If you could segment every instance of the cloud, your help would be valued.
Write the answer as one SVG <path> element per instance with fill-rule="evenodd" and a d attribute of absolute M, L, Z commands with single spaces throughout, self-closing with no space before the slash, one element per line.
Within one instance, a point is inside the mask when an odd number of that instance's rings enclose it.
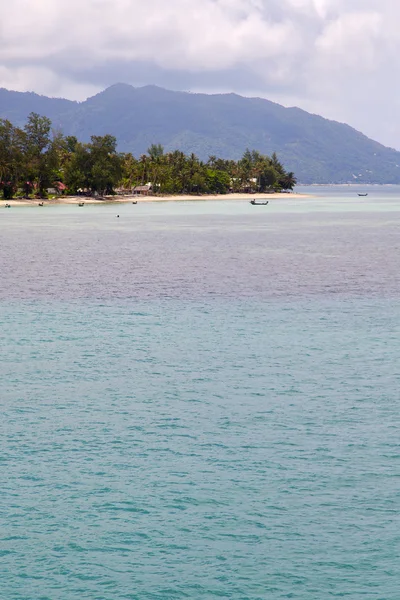
<path fill-rule="evenodd" d="M 37 66 L 25 66 L 13 68 L 5 67 L 0 65 L 0 87 L 17 91 L 34 91 L 39 94 L 46 95 L 52 97 L 61 97 L 76 100 L 82 100 L 101 91 L 102 86 L 91 85 L 89 82 L 80 82 L 58 74 L 57 72 L 45 67 Z"/>
<path fill-rule="evenodd" d="M 29 5 L 25 0 L 14 0 L 3 13 L 0 25 L 0 86 L 80 99 L 116 81 L 124 81 L 136 85 L 154 83 L 177 89 L 192 89 L 208 91 L 232 91 L 266 97 L 289 104 L 295 104 L 329 117 L 346 121 L 388 144 L 400 146 L 400 126 L 396 125 L 398 110 L 397 58 L 400 48 L 400 40 L 396 28 L 400 15 L 400 5 L 391 0 L 200 0 L 84 0 L 37 0 Z"/>

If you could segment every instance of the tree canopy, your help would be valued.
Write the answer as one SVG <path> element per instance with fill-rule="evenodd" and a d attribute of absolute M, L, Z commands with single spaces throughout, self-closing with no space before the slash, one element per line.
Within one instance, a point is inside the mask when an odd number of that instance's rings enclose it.
<path fill-rule="evenodd" d="M 113 194 L 117 188 L 132 189 L 138 186 L 149 185 L 155 194 L 225 194 L 231 192 L 260 192 L 293 189 L 296 179 L 293 173 L 285 170 L 275 153 L 270 157 L 247 149 L 239 161 L 227 160 L 211 155 L 207 161 L 202 161 L 194 154 L 186 155 L 178 150 L 166 153 L 161 144 L 152 144 L 145 154 L 137 158 L 130 153 L 118 153 L 116 138 L 110 135 L 92 136 L 90 143 L 81 143 L 75 136 L 65 136 L 61 133 L 53 130 L 50 119 L 31 112 L 24 129 L 16 127 L 8 120 L 0 120 L 0 189 L 5 199 L 10 199 L 17 193 L 45 197 L 49 188 L 62 189 L 71 194 L 82 192 L 103 196 Z"/>

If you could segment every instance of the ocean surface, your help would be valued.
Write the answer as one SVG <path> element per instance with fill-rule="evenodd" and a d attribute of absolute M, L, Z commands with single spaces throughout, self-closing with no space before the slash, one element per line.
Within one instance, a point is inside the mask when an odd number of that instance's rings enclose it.
<path fill-rule="evenodd" d="M 355 188 L 336 188 L 307 187 L 310 198 L 285 197 L 260 208 L 244 202 L 190 202 L 113 206 L 0 208 L 0 410 L 0 598 L 6 600 L 156 600 L 225 598 L 235 600 L 325 600 L 329 598 L 400 600 L 400 188 L 370 187 L 366 198 L 358 198 Z"/>

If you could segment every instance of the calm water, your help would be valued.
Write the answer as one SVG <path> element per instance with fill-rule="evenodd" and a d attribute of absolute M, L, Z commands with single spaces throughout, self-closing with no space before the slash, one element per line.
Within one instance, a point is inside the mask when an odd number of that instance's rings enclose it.
<path fill-rule="evenodd" d="M 398 600 L 400 585 L 400 433 L 399 400 L 400 378 L 400 191 L 395 188 L 372 188 L 367 199 L 358 198 L 352 189 L 312 189 L 324 199 L 285 199 L 265 207 L 251 207 L 248 202 L 224 203 L 189 202 L 176 204 L 0 209 L 0 334 L 2 357 L 0 364 L 0 471 L 0 597 L 9 600 L 95 600 L 204 598 L 325 600 L 331 598 Z"/>

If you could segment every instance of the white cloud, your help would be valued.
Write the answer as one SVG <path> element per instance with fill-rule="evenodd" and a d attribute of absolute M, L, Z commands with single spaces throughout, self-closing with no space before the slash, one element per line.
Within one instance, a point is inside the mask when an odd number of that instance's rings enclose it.
<path fill-rule="evenodd" d="M 352 12 L 329 22 L 324 28 L 321 35 L 316 41 L 317 58 L 322 62 L 322 67 L 346 68 L 365 71 L 376 69 L 380 54 L 381 33 L 383 29 L 382 18 L 380 14 L 375 12 Z"/>
<path fill-rule="evenodd" d="M 0 66 L 0 88 L 4 88 L 16 91 L 34 91 L 39 94 L 46 95 L 50 97 L 60 97 L 73 100 L 82 100 L 101 91 L 102 87 L 93 85 L 86 83 L 81 83 L 61 76 L 49 69 L 44 67 L 31 66 L 15 68 L 9 68 Z"/>
<path fill-rule="evenodd" d="M 0 86 L 80 99 L 113 82 L 112 77 L 136 84 L 135 65 L 147 65 L 147 82 L 141 74 L 140 83 L 161 83 L 157 79 L 162 72 L 162 84 L 174 88 L 178 79 L 191 81 L 191 87 L 198 89 L 250 92 L 290 104 L 296 104 L 324 115 L 346 121 L 389 144 L 400 146 L 400 126 L 396 126 L 399 89 L 397 59 L 400 49 L 400 37 L 397 30 L 400 14 L 400 4 L 390 0 L 200 0 L 55 0 L 39 0 L 29 3 L 24 0 L 13 0 L 3 12 L 0 27 Z M 389 123 L 386 115 L 393 115 Z"/>

